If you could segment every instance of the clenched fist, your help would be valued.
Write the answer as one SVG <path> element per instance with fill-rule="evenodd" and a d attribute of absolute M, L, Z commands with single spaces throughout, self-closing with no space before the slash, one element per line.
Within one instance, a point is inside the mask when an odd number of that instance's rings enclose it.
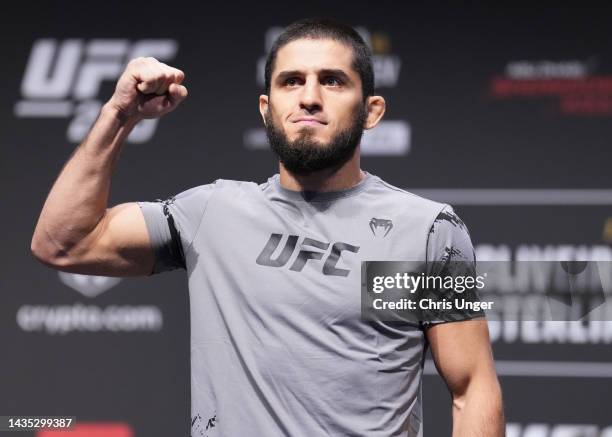
<path fill-rule="evenodd" d="M 140 57 L 130 61 L 119 79 L 114 93 L 108 103 L 125 117 L 131 119 L 146 119 L 159 117 L 175 109 L 187 96 L 187 89 L 181 84 L 185 76 L 181 70 L 169 66 L 151 57 L 144 58 Z"/>

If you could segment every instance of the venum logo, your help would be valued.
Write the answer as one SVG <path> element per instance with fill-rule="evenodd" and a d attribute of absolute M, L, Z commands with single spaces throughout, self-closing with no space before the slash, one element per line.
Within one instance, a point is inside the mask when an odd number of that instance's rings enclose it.
<path fill-rule="evenodd" d="M 126 39 L 94 39 L 87 42 L 81 39 L 68 39 L 61 42 L 55 39 L 39 39 L 34 42 L 21 85 L 21 92 L 23 99 L 15 104 L 14 113 L 18 118 L 64 118 L 73 117 L 67 129 L 67 139 L 71 142 L 79 142 L 84 138 L 100 111 L 102 103 L 98 98 L 101 86 L 105 81 L 116 81 L 130 59 L 142 56 L 152 56 L 164 62 L 173 59 L 178 49 L 178 42 L 172 39 L 144 39 L 132 42 Z M 126 140 L 133 143 L 143 143 L 149 141 L 154 134 L 157 126 L 157 119 L 141 120 Z"/>
<path fill-rule="evenodd" d="M 372 218 L 370 222 L 369 221 L 369 226 L 374 236 L 377 237 L 382 235 L 382 238 L 386 237 L 393 227 L 393 223 L 392 220 L 375 218 Z"/>
<path fill-rule="evenodd" d="M 300 249 L 296 257 L 289 270 L 298 272 L 302 271 L 308 260 L 313 260 L 320 261 L 326 256 L 322 269 L 323 275 L 347 277 L 351 270 L 336 267 L 339 261 L 343 252 L 348 251 L 357 254 L 360 248 L 357 246 L 342 242 L 338 242 L 332 243 L 319 241 L 311 238 L 304 238 L 301 244 L 302 249 Z M 273 255 L 277 250 L 280 243 L 283 238 L 282 234 L 273 233 L 256 260 L 256 263 L 263 266 L 276 267 L 281 267 L 285 266 L 295 251 L 297 243 L 300 237 L 297 235 L 289 235 L 282 250 L 273 259 Z"/>

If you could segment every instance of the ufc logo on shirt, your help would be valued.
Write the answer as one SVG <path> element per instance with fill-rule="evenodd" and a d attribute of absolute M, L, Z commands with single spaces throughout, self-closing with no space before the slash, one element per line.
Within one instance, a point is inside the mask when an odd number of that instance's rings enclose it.
<path fill-rule="evenodd" d="M 323 262 L 322 271 L 323 275 L 347 277 L 351 270 L 336 267 L 344 251 L 355 253 L 359 252 L 359 247 L 343 242 L 338 242 L 332 243 L 319 241 L 311 238 L 305 237 L 301 244 L 301 248 L 289 269 L 300 273 L 309 260 Z M 256 260 L 257 264 L 270 267 L 284 267 L 295 252 L 299 236 L 295 235 L 289 235 L 282 250 L 273 259 L 272 255 L 276 252 L 284 235 L 273 233 Z"/>

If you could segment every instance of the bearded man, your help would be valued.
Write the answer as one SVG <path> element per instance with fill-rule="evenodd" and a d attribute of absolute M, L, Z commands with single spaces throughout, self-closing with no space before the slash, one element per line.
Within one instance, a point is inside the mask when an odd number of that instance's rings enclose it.
<path fill-rule="evenodd" d="M 504 432 L 501 392 L 493 364 L 486 319 L 475 313 L 448 323 L 395 323 L 362 319 L 360 310 L 361 262 L 367 260 L 474 261 L 474 253 L 467 228 L 448 205 L 427 200 L 393 186 L 360 168 L 360 141 L 364 129 L 374 129 L 385 113 L 385 99 L 375 94 L 370 50 L 354 29 L 327 19 L 306 19 L 292 24 L 280 35 L 267 57 L 264 94 L 259 97 L 259 108 L 271 147 L 279 161 L 279 172 L 263 183 L 220 180 L 187 190 L 165 201 L 126 203 L 107 209 L 111 174 L 125 138 L 140 119 L 160 117 L 176 108 L 187 95 L 183 72 L 149 57 L 131 60 L 89 134 L 64 167 L 44 205 L 32 241 L 33 255 L 52 268 L 75 273 L 114 276 L 144 276 L 182 267 L 188 272 L 191 319 L 192 436 L 419 436 L 423 435 L 421 383 L 425 353 L 429 345 L 436 364 L 452 395 L 453 437 L 502 436 Z"/>

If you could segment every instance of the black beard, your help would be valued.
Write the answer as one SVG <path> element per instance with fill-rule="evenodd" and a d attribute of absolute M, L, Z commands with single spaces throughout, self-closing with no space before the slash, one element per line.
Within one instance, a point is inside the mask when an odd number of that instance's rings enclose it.
<path fill-rule="evenodd" d="M 326 145 L 313 140 L 313 129 L 308 127 L 302 128 L 297 139 L 293 143 L 289 141 L 284 131 L 276 127 L 273 121 L 269 109 L 266 114 L 266 131 L 269 143 L 272 149 L 288 171 L 298 175 L 308 175 L 314 172 L 331 168 L 338 168 L 351 159 L 356 148 L 359 144 L 363 133 L 363 126 L 366 116 L 365 105 L 360 105 L 354 114 L 351 126 L 335 135 Z"/>

